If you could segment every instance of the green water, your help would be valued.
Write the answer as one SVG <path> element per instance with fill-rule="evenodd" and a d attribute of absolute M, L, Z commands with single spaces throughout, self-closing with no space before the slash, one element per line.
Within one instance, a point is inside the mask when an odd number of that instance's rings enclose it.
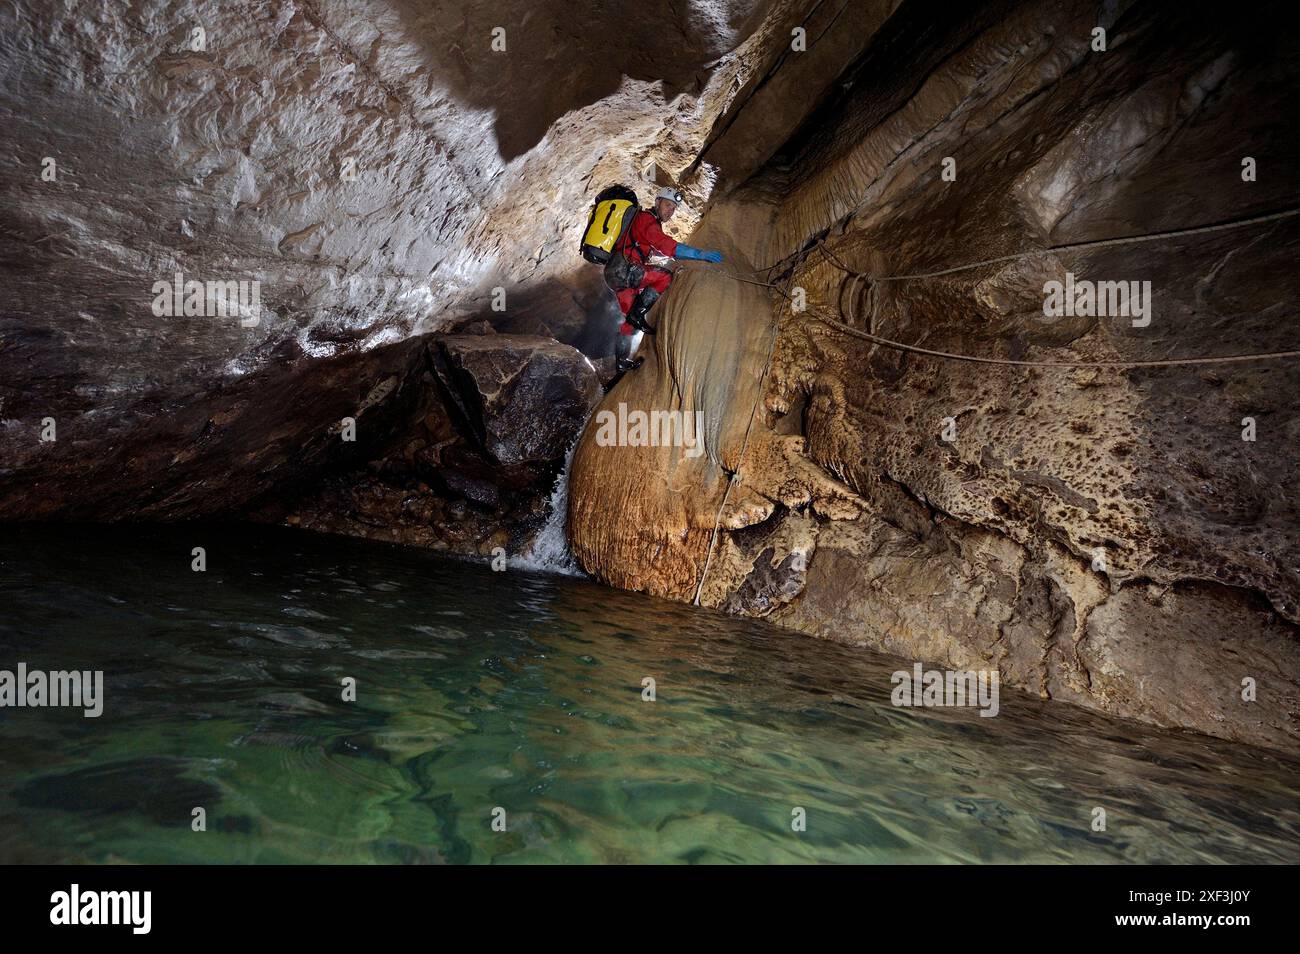
<path fill-rule="evenodd" d="M 579 579 L 505 571 L 400 548 L 270 529 L 65 529 L 5 527 L 0 534 L 0 668 L 101 669 L 105 674 L 105 714 L 89 720 L 77 709 L 0 709 L 0 861 L 175 862 L 1294 862 L 1300 859 L 1297 764 L 1261 750 L 1115 720 L 1003 691 L 999 716 L 981 719 L 974 709 L 893 709 L 889 673 L 909 664 L 708 612 L 607 589 Z M 207 573 L 190 570 L 195 545 L 207 548 Z M 192 809 L 206 810 L 207 831 L 191 831 Z M 1093 808 L 1106 809 L 1107 831 L 1092 831 Z M 343 678 L 356 679 L 357 701 L 342 700 Z M 656 702 L 642 701 L 644 678 L 656 680 Z M 806 831 L 791 830 L 796 807 L 806 813 Z M 504 809 L 505 832 L 491 827 L 496 808 Z"/>

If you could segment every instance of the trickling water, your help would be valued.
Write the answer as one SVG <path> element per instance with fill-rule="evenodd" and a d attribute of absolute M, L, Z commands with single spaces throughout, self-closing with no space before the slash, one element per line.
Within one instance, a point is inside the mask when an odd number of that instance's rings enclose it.
<path fill-rule="evenodd" d="M 566 532 L 569 478 L 573 455 L 578 442 L 576 438 L 568 449 L 563 470 L 557 478 L 548 505 L 549 509 L 546 521 L 527 551 L 510 559 L 510 565 L 515 568 L 577 576 L 581 576 L 582 572 L 571 552 Z"/>
<path fill-rule="evenodd" d="M 1276 754 L 1189 734 L 1163 731 L 1003 691 L 998 716 L 984 719 L 973 709 L 897 709 L 890 705 L 890 673 L 906 663 L 720 614 L 604 588 L 584 579 L 510 571 L 394 546 L 272 528 L 4 528 L 0 538 L 0 668 L 104 670 L 104 711 L 96 720 L 70 709 L 0 708 L 0 862 L 690 862 L 1294 862 L 1300 859 L 1300 765 Z M 195 546 L 206 547 L 207 572 L 190 570 Z M 194 808 L 206 810 L 206 832 L 191 831 Z M 1091 830 L 1097 807 L 1107 810 L 1106 831 Z M 791 830 L 795 809 L 806 811 L 806 831 Z M 355 679 L 355 702 L 341 698 L 344 679 Z M 505 810 L 506 831 L 491 829 L 496 808 Z M 654 679 L 655 701 L 645 701 L 645 679 Z"/>

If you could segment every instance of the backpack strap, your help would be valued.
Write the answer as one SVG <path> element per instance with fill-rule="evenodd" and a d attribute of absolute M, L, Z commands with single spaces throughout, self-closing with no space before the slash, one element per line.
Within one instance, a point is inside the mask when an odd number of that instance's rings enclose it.
<path fill-rule="evenodd" d="M 638 209 L 633 221 L 616 243 L 616 250 L 626 255 L 627 250 L 630 245 L 640 257 L 638 264 L 645 266 L 648 259 L 647 253 L 635 240 L 632 235 L 636 217 L 643 213 L 648 211 Z"/>

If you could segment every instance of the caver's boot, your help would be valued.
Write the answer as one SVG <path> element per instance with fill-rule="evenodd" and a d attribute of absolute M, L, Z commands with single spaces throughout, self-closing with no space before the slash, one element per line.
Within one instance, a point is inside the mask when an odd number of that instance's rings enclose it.
<path fill-rule="evenodd" d="M 621 334 L 617 337 L 615 350 L 616 362 L 616 367 L 619 372 L 624 372 L 639 367 L 644 361 L 643 357 L 632 358 L 633 342 L 633 336 Z"/>
<path fill-rule="evenodd" d="M 627 315 L 626 320 L 634 329 L 650 334 L 654 334 L 656 330 L 647 324 L 646 317 L 654 304 L 660 296 L 659 292 L 652 288 L 647 287 L 640 291 Z"/>
<path fill-rule="evenodd" d="M 616 374 L 603 389 L 607 394 L 626 372 L 638 368 L 644 361 L 643 357 L 631 358 L 632 342 L 632 335 L 618 334 L 616 341 L 615 355 L 616 359 Z"/>

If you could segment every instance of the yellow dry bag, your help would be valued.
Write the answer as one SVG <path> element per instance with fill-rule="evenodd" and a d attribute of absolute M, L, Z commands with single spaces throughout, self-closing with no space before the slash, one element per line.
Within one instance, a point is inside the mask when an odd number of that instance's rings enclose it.
<path fill-rule="evenodd" d="M 586 260 L 603 266 L 608 262 L 619 238 L 630 225 L 638 209 L 638 201 L 635 193 L 627 187 L 616 185 L 602 191 L 597 197 L 581 242 L 580 252 Z"/>

